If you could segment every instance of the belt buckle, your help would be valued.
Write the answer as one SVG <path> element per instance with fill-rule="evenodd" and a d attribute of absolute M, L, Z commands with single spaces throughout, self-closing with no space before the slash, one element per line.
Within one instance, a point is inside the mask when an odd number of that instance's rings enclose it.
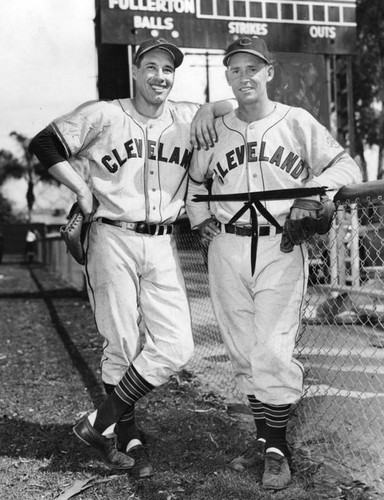
<path fill-rule="evenodd" d="M 235 234 L 237 234 L 241 236 L 251 236 L 253 233 L 253 228 L 249 226 L 236 226 L 235 224 Z"/>
<path fill-rule="evenodd" d="M 145 234 L 149 232 L 148 227 L 148 225 L 144 222 L 138 222 L 137 224 L 136 222 L 135 232 L 141 234 Z"/>

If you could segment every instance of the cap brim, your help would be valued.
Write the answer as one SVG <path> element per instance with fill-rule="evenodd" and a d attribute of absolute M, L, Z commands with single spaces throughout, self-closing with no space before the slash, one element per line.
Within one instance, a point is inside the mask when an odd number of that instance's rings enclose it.
<path fill-rule="evenodd" d="M 230 57 L 237 53 L 248 53 L 250 54 L 258 57 L 268 64 L 270 64 L 270 62 L 264 55 L 259 52 L 252 50 L 242 49 L 238 49 L 233 51 L 226 55 L 225 56 L 223 60 L 223 64 L 226 66 L 228 65 L 228 61 Z"/>
<path fill-rule="evenodd" d="M 146 53 L 156 49 L 164 50 L 170 53 L 174 61 L 175 68 L 179 67 L 182 63 L 183 62 L 184 54 L 175 46 L 171 44 L 160 44 L 162 45 L 157 45 L 149 47 L 139 52 L 135 57 L 135 61 Z"/>

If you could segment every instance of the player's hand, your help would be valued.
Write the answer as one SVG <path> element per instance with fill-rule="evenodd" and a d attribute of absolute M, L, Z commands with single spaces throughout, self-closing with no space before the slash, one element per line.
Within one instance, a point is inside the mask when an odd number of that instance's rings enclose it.
<path fill-rule="evenodd" d="M 204 221 L 198 225 L 198 229 L 201 237 L 201 241 L 205 244 L 207 244 L 211 241 L 212 241 L 214 237 L 218 235 L 221 231 L 219 226 L 219 222 L 216 219 L 210 218 Z"/>
<path fill-rule="evenodd" d="M 199 109 L 195 115 L 191 123 L 190 140 L 191 143 L 194 148 L 199 150 L 202 148 L 206 150 L 213 146 L 216 141 L 217 143 L 217 136 L 214 124 L 214 120 L 215 118 L 212 105 L 209 103 L 204 103 Z"/>
<path fill-rule="evenodd" d="M 90 187 L 86 186 L 77 194 L 77 200 L 82 211 L 85 216 L 89 216 L 92 213 L 93 209 L 93 204 L 94 200 L 92 192 L 89 188 Z"/>
<path fill-rule="evenodd" d="M 292 220 L 296 220 L 306 218 L 304 217 L 313 218 L 317 218 L 318 214 L 317 210 L 308 210 L 300 208 L 294 207 L 292 207 L 289 218 Z"/>

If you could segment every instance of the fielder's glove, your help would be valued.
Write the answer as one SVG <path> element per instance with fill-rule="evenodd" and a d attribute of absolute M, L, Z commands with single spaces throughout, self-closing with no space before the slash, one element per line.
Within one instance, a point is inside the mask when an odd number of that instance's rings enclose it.
<path fill-rule="evenodd" d="M 66 244 L 67 250 L 79 264 L 84 265 L 85 261 L 85 253 L 83 248 L 83 244 L 87 227 L 89 224 L 84 222 L 84 215 L 77 202 L 71 207 L 69 214 L 69 219 L 66 225 L 60 228 L 60 234 Z"/>
<path fill-rule="evenodd" d="M 336 208 L 334 203 L 327 196 L 323 196 L 320 201 L 309 199 L 296 199 L 290 209 L 297 208 L 313 211 L 316 211 L 316 218 L 306 217 L 300 219 L 294 220 L 287 217 L 284 226 L 281 241 L 280 248 L 283 253 L 290 253 L 293 249 L 294 245 L 299 245 L 307 241 L 316 234 L 322 235 L 328 232 L 332 223 Z"/>

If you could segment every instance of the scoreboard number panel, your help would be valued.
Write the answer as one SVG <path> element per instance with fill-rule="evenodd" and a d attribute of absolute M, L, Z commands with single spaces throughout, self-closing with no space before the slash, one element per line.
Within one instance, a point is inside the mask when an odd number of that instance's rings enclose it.
<path fill-rule="evenodd" d="M 243 35 L 264 37 L 273 51 L 321 54 L 352 54 L 356 52 L 356 0 L 100 0 L 101 43 L 137 45 L 149 37 L 164 37 L 182 47 L 213 49 L 223 49 L 233 40 Z"/>

